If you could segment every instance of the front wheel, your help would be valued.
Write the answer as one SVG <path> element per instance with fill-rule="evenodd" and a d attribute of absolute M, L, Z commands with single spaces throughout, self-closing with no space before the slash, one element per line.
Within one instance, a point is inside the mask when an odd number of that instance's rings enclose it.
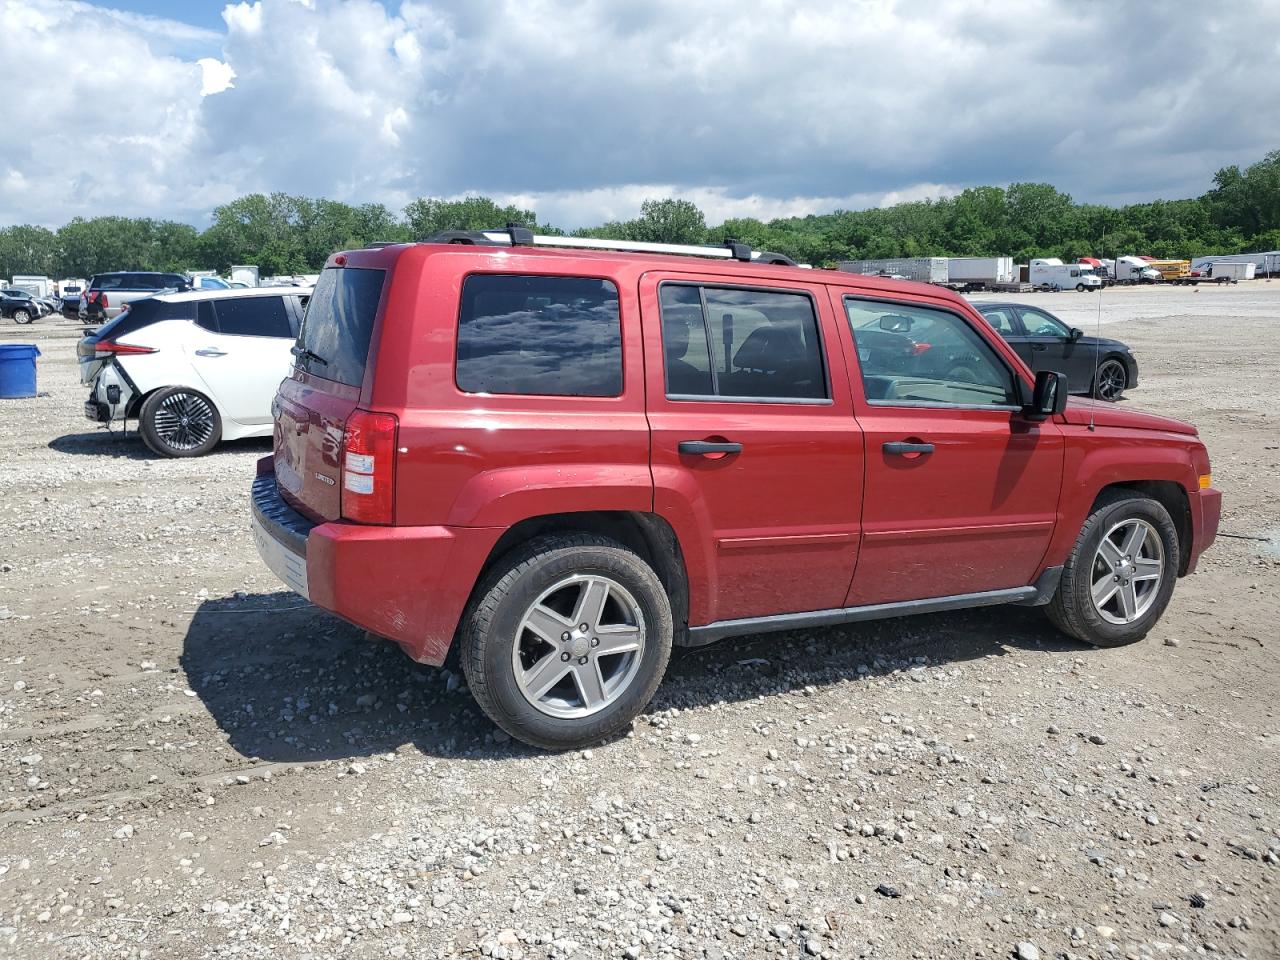
<path fill-rule="evenodd" d="M 24 325 L 32 322 L 34 318 L 30 311 L 24 308 L 20 308 L 14 311 L 13 316 L 16 323 Z"/>
<path fill-rule="evenodd" d="M 539 538 L 500 561 L 479 589 L 476 602 L 466 618 L 460 639 L 462 666 L 475 701 L 500 728 L 518 740 L 545 749 L 574 749 L 604 739 L 627 727 L 651 699 L 664 674 L 671 651 L 673 631 L 669 598 L 655 573 L 638 555 L 612 540 L 591 534 Z"/>
<path fill-rule="evenodd" d="M 1099 366 L 1095 378 L 1093 392 L 1094 397 L 1109 402 L 1115 402 L 1119 400 L 1127 386 L 1127 372 L 1124 365 L 1120 360 L 1113 357 L 1106 360 Z"/>
<path fill-rule="evenodd" d="M 140 432 L 146 445 L 156 454 L 167 457 L 180 458 L 201 456 L 211 451 L 221 439 L 221 422 L 217 409 L 207 397 L 197 391 L 184 387 L 168 387 L 151 394 L 143 404 L 139 417 Z"/>
<path fill-rule="evenodd" d="M 1180 549 L 1176 530 L 1167 509 L 1158 501 L 1128 490 L 1115 490 L 1102 495 L 1090 514 L 1065 565 L 1059 587 L 1046 612 L 1053 623 L 1064 632 L 1098 648 L 1122 646 L 1142 639 L 1158 620 L 1169 603 L 1180 566 Z"/>

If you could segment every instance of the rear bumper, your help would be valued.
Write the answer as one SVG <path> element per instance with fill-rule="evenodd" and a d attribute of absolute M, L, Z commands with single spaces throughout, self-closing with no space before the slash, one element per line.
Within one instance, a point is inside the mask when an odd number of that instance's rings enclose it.
<path fill-rule="evenodd" d="M 1210 487 L 1190 494 L 1189 503 L 1192 530 L 1191 547 L 1185 574 L 1194 573 L 1199 559 L 1214 541 L 1218 532 L 1221 510 L 1221 492 Z"/>
<path fill-rule="evenodd" d="M 374 634 L 396 641 L 416 661 L 437 665 L 444 661 L 471 591 L 490 552 L 502 532 L 499 528 L 425 527 L 381 527 L 341 522 L 313 523 L 284 502 L 277 488 L 272 457 L 261 459 L 252 492 L 253 534 L 264 561 L 289 587 L 313 603 Z"/>

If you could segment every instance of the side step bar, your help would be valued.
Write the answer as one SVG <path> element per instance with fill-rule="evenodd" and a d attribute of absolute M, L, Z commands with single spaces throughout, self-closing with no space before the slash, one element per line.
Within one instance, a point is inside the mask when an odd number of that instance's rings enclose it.
<path fill-rule="evenodd" d="M 1062 572 L 1059 566 L 1045 571 L 1035 585 L 926 599 L 751 618 L 720 621 L 688 628 L 687 646 L 701 646 L 727 637 L 812 628 L 910 615 L 1015 603 L 1032 606 L 1047 603 L 1056 589 Z"/>

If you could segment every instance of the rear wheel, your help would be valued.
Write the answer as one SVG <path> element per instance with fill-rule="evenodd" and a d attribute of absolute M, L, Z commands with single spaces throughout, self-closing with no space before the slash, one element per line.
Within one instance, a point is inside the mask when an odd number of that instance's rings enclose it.
<path fill-rule="evenodd" d="M 640 557 L 616 542 L 596 535 L 541 537 L 500 561 L 479 588 L 477 600 L 466 618 L 461 637 L 461 659 L 470 689 L 484 712 L 510 736 L 539 748 L 558 749 L 580 747 L 608 737 L 625 728 L 648 703 L 664 675 L 672 644 L 672 621 L 668 597 L 655 573 Z"/>
<path fill-rule="evenodd" d="M 1077 292 L 1085 292 L 1086 286 L 1082 283 L 1078 283 L 1075 288 Z"/>
<path fill-rule="evenodd" d="M 1113 357 L 1105 360 L 1098 368 L 1095 378 L 1093 392 L 1095 398 L 1110 402 L 1115 402 L 1119 400 L 1127 386 L 1127 372 L 1124 365 L 1119 359 Z"/>
<path fill-rule="evenodd" d="M 221 422 L 217 409 L 207 397 L 197 391 L 183 387 L 168 387 L 151 394 L 143 404 L 139 415 L 140 431 L 147 446 L 158 455 L 177 458 L 201 456 L 211 451 L 221 439 Z"/>
<path fill-rule="evenodd" d="M 1085 523 L 1065 567 L 1057 592 L 1045 611 L 1053 623 L 1062 631 L 1096 647 L 1124 646 L 1142 639 L 1156 623 L 1171 599 L 1180 561 L 1179 544 L 1174 523 L 1162 503 L 1127 490 L 1116 490 L 1102 495 Z"/>
<path fill-rule="evenodd" d="M 31 312 L 24 308 L 19 308 L 13 312 L 14 321 L 19 324 L 30 324 L 34 318 Z"/>

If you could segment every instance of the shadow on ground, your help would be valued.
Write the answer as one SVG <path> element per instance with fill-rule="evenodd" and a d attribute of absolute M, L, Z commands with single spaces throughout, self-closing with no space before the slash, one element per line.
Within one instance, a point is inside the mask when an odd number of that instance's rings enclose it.
<path fill-rule="evenodd" d="M 494 742 L 495 727 L 480 712 L 456 672 L 415 664 L 390 642 L 369 639 L 364 632 L 285 592 L 203 602 L 189 626 L 180 663 L 190 684 L 239 754 L 268 761 L 295 762 L 356 758 L 385 753 L 410 742 L 426 754 L 496 759 L 531 753 L 520 744 Z M 1081 649 L 1052 630 L 1039 610 L 1009 606 L 727 640 L 700 649 L 678 648 L 649 711 L 698 708 L 906 669 L 913 657 L 927 657 L 931 664 L 962 663 L 1011 653 L 1053 655 Z"/>
<path fill-rule="evenodd" d="M 47 443 L 50 449 L 63 454 L 121 458 L 136 460 L 161 460 L 166 458 L 159 457 L 146 447 L 134 424 L 126 431 L 114 425 L 111 432 L 101 429 L 88 432 L 68 434 L 56 438 Z M 264 455 L 271 452 L 272 438 L 249 438 L 223 442 L 216 447 L 207 456 L 239 452 L 260 452 Z"/>

